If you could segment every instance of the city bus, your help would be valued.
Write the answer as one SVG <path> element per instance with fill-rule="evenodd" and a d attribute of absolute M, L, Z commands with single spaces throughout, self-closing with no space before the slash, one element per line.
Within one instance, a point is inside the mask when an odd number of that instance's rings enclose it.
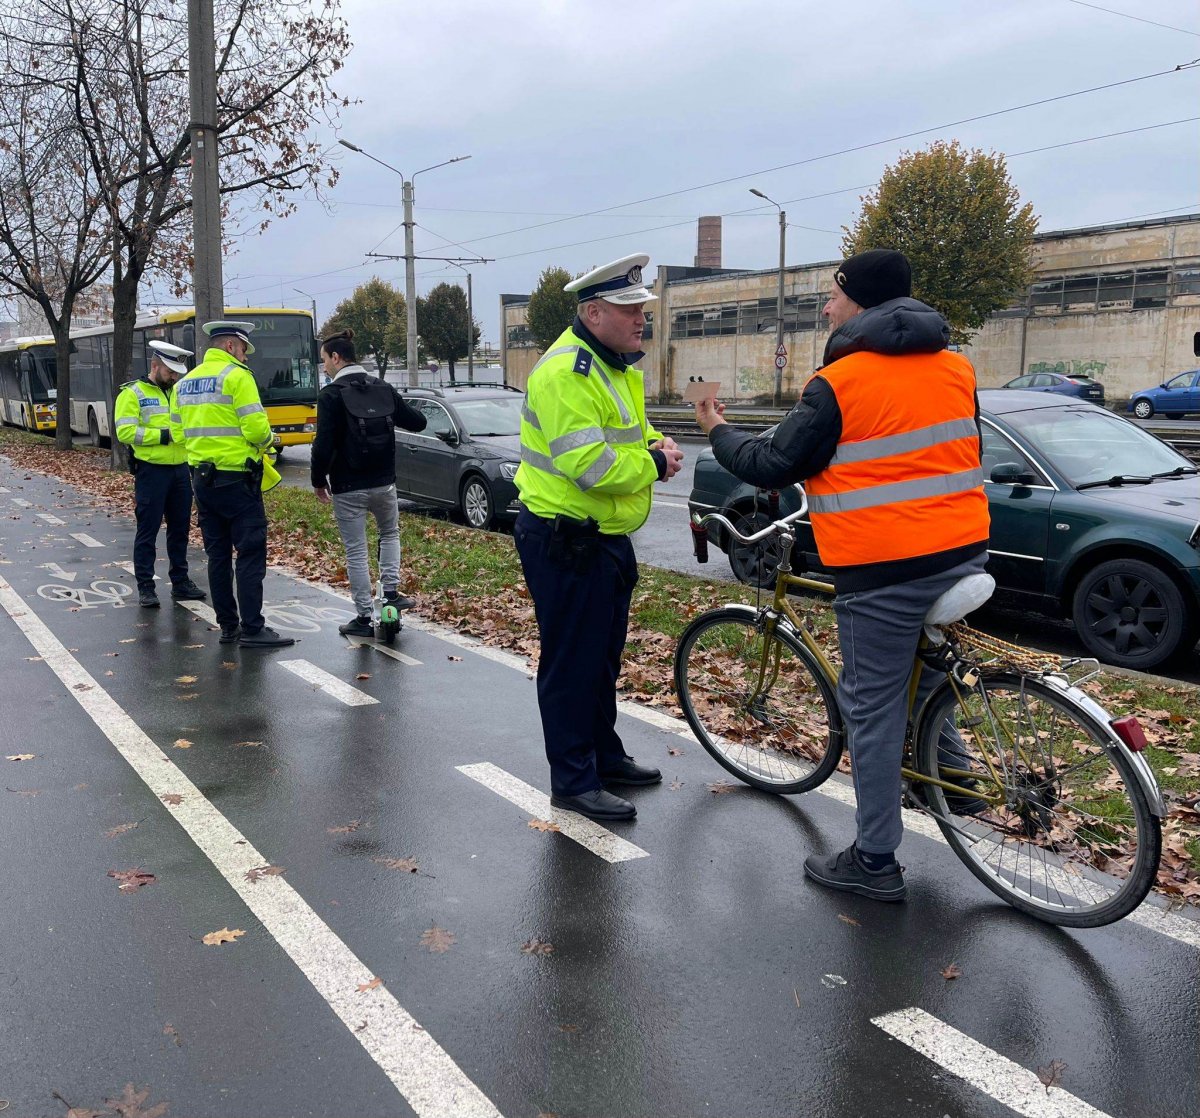
<path fill-rule="evenodd" d="M 253 372 L 278 448 L 311 443 L 315 434 L 318 370 L 313 318 L 310 311 L 274 308 L 226 308 L 225 318 L 254 323 L 251 338 L 256 351 L 246 362 Z M 112 435 L 107 401 L 112 374 L 112 324 L 72 332 L 70 423 L 73 433 L 87 435 L 94 446 Z M 188 363 L 192 367 L 202 359 L 207 340 L 202 331 L 197 345 L 194 309 L 186 309 L 139 316 L 135 324 L 130 380 L 144 376 L 148 369 L 148 340 L 165 340 L 197 353 Z M 53 349 L 49 357 L 53 368 Z"/>
<path fill-rule="evenodd" d="M 0 344 L 0 419 L 6 424 L 18 426 L 30 431 L 54 431 L 56 420 L 56 359 L 53 339 L 48 337 L 13 339 Z"/>

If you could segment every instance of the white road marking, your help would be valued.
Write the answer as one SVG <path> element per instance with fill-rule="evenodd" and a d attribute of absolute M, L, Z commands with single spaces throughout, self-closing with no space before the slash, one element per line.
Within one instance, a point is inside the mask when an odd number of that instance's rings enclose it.
<path fill-rule="evenodd" d="M 556 823 L 563 834 L 610 863 L 623 862 L 650 856 L 648 852 L 609 831 L 600 825 L 576 813 L 552 807 L 548 796 L 491 763 L 481 763 L 455 767 L 458 771 L 493 791 L 536 818 Z"/>
<path fill-rule="evenodd" d="M 666 507 L 687 510 L 689 506 L 685 503 L 674 502 L 665 500 L 655 499 L 653 502 L 653 507 Z"/>
<path fill-rule="evenodd" d="M 37 513 L 37 517 L 44 520 L 46 523 L 54 525 L 63 525 L 67 522 L 50 513 Z"/>
<path fill-rule="evenodd" d="M 376 976 L 330 929 L 288 882 L 278 875 L 248 883 L 246 872 L 270 862 L 200 792 L 188 778 L 75 659 L 1 576 L 0 603 L 39 655 L 155 796 L 182 795 L 181 803 L 165 807 L 321 995 L 421 1118 L 501 1118 L 499 1111 L 384 985 L 358 992 Z"/>
<path fill-rule="evenodd" d="M 89 548 L 100 548 L 105 545 L 85 533 L 71 533 L 70 536 Z"/>
<path fill-rule="evenodd" d="M 409 666 L 422 666 L 422 661 L 416 659 L 389 646 L 371 638 L 347 636 L 347 641 L 354 647 L 373 647 L 379 652 Z"/>
<path fill-rule="evenodd" d="M 131 575 L 137 576 L 136 574 L 133 563 L 129 561 L 120 561 L 115 564 Z M 153 574 L 153 581 L 161 581 L 160 576 Z"/>
<path fill-rule="evenodd" d="M 176 603 L 189 610 L 213 626 L 217 626 L 218 624 L 215 613 L 212 607 L 204 602 L 194 601 L 181 601 Z"/>
<path fill-rule="evenodd" d="M 46 569 L 54 576 L 69 582 L 73 582 L 77 577 L 77 572 L 67 572 L 58 563 L 47 563 L 41 565 L 42 569 Z"/>
<path fill-rule="evenodd" d="M 21 498 L 13 498 L 13 503 L 23 508 L 29 508 L 33 507 L 33 503 Z"/>
<path fill-rule="evenodd" d="M 918 1008 L 907 1008 L 872 1019 L 872 1023 L 940 1066 L 1026 1118 L 1108 1118 L 1104 1113 L 1059 1087 L 1047 1088 L 1037 1075 Z"/>
<path fill-rule="evenodd" d="M 0 494 L 7 494 L 11 492 L 6 486 L 0 486 Z"/>
<path fill-rule="evenodd" d="M 360 706 L 378 704 L 379 700 L 360 691 L 306 660 L 276 660 L 275 663 L 349 706 Z"/>

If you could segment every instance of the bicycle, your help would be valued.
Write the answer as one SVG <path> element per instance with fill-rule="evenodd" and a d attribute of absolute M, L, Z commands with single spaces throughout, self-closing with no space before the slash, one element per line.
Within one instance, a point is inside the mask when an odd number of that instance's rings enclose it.
<path fill-rule="evenodd" d="M 902 768 L 903 801 L 933 818 L 953 851 L 982 883 L 1013 907 L 1049 923 L 1078 928 L 1103 926 L 1127 915 L 1142 902 L 1154 882 L 1161 853 L 1162 795 L 1142 752 L 1147 742 L 1134 716 L 1115 720 L 1079 686 L 1100 671 L 1096 660 L 1065 660 L 1007 644 L 965 625 L 961 619 L 990 596 L 991 588 L 954 608 L 952 595 L 966 586 L 966 579 L 934 603 L 915 657 L 909 687 L 909 731 Z M 692 620 L 678 641 L 674 668 L 675 690 L 687 722 L 705 750 L 727 770 L 755 789 L 781 794 L 805 793 L 823 784 L 837 769 L 845 747 L 845 730 L 836 702 L 836 672 L 787 595 L 793 588 L 832 594 L 833 584 L 793 572 L 794 523 L 807 513 L 803 496 L 800 509 L 781 519 L 774 505 L 769 526 L 744 535 L 721 513 L 693 514 L 692 527 L 698 562 L 707 562 L 708 523 L 720 524 L 740 544 L 751 546 L 777 534 L 781 556 L 772 599 L 768 605 L 731 604 L 711 610 Z M 920 677 L 926 664 L 944 675 L 915 711 Z"/>

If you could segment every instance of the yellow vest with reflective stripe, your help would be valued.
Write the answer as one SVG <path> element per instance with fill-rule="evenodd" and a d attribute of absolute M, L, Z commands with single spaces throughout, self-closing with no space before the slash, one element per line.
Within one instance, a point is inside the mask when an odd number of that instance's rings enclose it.
<path fill-rule="evenodd" d="M 178 435 L 186 449 L 187 462 L 192 466 L 211 461 L 221 470 L 244 470 L 247 458 L 257 461 L 272 444 L 273 435 L 251 371 L 222 349 L 212 347 L 206 351 L 203 362 L 180 380 L 174 390 L 175 409 L 172 415 L 172 436 Z"/>
<path fill-rule="evenodd" d="M 178 465 L 186 462 L 186 450 L 181 442 L 161 443 L 161 431 L 169 430 L 172 404 L 165 390 L 147 379 L 143 379 L 124 385 L 116 398 L 114 409 L 114 426 L 117 439 L 128 446 L 136 459 L 155 464 Z"/>
<path fill-rule="evenodd" d="M 646 446 L 661 437 L 646 421 L 643 371 L 631 366 L 622 371 L 610 367 L 570 328 L 558 338 L 530 373 L 521 425 L 521 464 L 515 478 L 521 501 L 533 514 L 550 519 L 560 513 L 581 520 L 592 517 L 605 535 L 628 534 L 642 525 L 649 515 L 657 467 Z"/>

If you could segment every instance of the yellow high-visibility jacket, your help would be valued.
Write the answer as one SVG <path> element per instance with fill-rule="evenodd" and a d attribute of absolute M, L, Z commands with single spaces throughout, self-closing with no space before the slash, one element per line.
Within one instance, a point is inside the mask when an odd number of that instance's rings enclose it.
<path fill-rule="evenodd" d="M 117 439 L 128 447 L 137 460 L 155 464 L 178 465 L 187 461 L 184 444 L 171 435 L 170 418 L 172 410 L 171 396 L 160 386 L 145 378 L 125 384 L 118 394 L 114 406 L 114 426 Z"/>
<path fill-rule="evenodd" d="M 646 422 L 643 371 L 633 366 L 618 368 L 607 363 L 569 327 L 543 356 L 530 375 L 521 424 L 521 463 L 515 479 L 522 503 L 535 515 L 547 518 L 562 514 L 581 520 L 591 517 L 598 522 L 602 534 L 619 535 L 633 532 L 645 522 L 651 509 L 653 484 L 658 478 L 658 468 L 647 447 L 662 436 Z"/>
<path fill-rule="evenodd" d="M 251 370 L 222 349 L 209 348 L 201 363 L 178 382 L 174 391 L 174 409 L 171 419 L 172 439 L 178 437 L 185 447 L 188 465 L 195 466 L 212 461 L 220 470 L 245 470 L 247 458 L 258 461 L 273 443 L 273 434 Z"/>

